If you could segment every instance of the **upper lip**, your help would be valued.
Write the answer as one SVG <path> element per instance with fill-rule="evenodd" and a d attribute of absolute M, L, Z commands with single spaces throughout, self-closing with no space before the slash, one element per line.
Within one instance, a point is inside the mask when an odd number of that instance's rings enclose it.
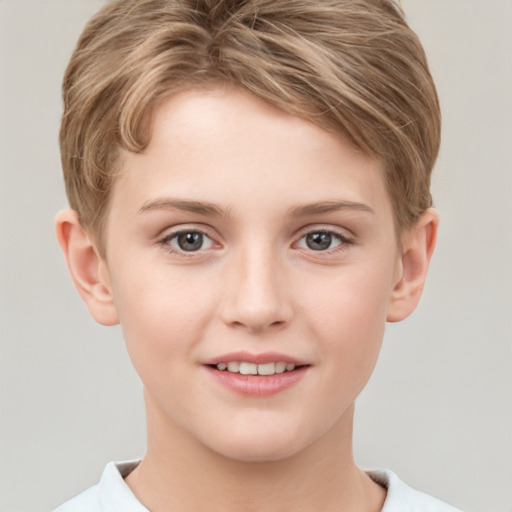
<path fill-rule="evenodd" d="M 203 364 L 208 365 L 216 365 L 220 363 L 226 363 L 231 361 L 246 362 L 256 364 L 264 364 L 274 362 L 294 363 L 297 366 L 302 366 L 310 364 L 304 361 L 288 355 L 276 352 L 252 353 L 244 351 L 237 351 L 224 354 L 206 360 Z"/>

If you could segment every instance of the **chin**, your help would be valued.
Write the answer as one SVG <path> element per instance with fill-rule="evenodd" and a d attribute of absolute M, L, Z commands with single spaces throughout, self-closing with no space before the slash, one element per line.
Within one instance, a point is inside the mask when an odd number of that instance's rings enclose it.
<path fill-rule="evenodd" d="M 232 432 L 225 437 L 214 440 L 210 439 L 207 445 L 211 449 L 218 454 L 233 461 L 244 462 L 275 462 L 289 458 L 301 451 L 307 443 L 299 442 L 297 435 L 293 435 L 270 431 L 265 432 L 260 431 L 241 434 Z"/>
<path fill-rule="evenodd" d="M 275 448 L 266 446 L 249 446 L 245 445 L 238 447 L 231 447 L 228 449 L 219 450 L 217 453 L 228 459 L 239 462 L 254 463 L 276 462 L 290 458 L 299 451 L 290 447 L 284 447 L 280 446 Z"/>

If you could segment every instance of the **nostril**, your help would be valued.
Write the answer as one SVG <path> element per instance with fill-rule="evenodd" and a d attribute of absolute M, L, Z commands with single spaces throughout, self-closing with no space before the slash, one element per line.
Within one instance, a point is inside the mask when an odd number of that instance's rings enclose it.
<path fill-rule="evenodd" d="M 281 328 L 287 324 L 293 315 L 288 286 L 281 282 L 271 261 L 265 261 L 266 256 L 260 257 L 253 252 L 249 254 L 244 254 L 245 258 L 241 259 L 242 270 L 234 271 L 229 282 L 225 283 L 223 299 L 221 303 L 221 310 L 222 320 L 231 327 L 238 328 L 242 327 L 253 332 L 259 332 L 269 328 Z"/>

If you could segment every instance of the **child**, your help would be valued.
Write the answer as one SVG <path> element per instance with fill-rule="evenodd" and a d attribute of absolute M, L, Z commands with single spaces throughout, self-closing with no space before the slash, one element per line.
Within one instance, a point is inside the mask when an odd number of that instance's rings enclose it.
<path fill-rule="evenodd" d="M 413 311 L 420 297 L 437 234 L 438 214 L 431 208 L 430 175 L 439 148 L 440 118 L 437 97 L 421 45 L 392 0 L 116 0 L 110 2 L 87 24 L 64 78 L 64 112 L 61 130 L 61 153 L 70 209 L 57 215 L 57 235 L 75 285 L 94 318 L 103 325 L 121 324 L 131 359 L 143 383 L 147 417 L 148 447 L 143 460 L 108 464 L 99 483 L 60 507 L 57 511 L 366 511 L 370 512 L 455 511 L 452 507 L 410 488 L 389 470 L 362 472 L 351 456 L 354 401 L 371 375 L 379 353 L 386 321 L 401 321 Z"/>

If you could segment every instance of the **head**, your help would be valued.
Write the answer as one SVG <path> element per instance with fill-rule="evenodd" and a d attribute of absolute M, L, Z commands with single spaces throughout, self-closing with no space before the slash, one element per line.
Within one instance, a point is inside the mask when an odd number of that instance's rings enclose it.
<path fill-rule="evenodd" d="M 154 107 L 166 97 L 184 90 L 212 88 L 221 84 L 237 85 L 275 106 L 341 136 L 363 153 L 381 162 L 394 212 L 397 233 L 401 234 L 411 227 L 431 204 L 430 176 L 439 149 L 440 115 L 436 92 L 419 39 L 405 22 L 397 3 L 392 0 L 281 1 L 271 0 L 238 1 L 234 0 L 115 0 L 109 2 L 86 26 L 67 69 L 63 85 L 65 106 L 60 135 L 62 162 L 69 201 L 83 225 L 96 240 L 102 253 L 106 244 L 103 235 L 113 184 L 118 173 L 120 149 L 136 153 L 144 150 L 151 137 L 151 119 Z"/>
<path fill-rule="evenodd" d="M 352 404 L 374 369 L 386 322 L 404 319 L 418 302 L 435 240 L 437 216 L 430 208 L 429 178 L 439 144 L 439 106 L 421 47 L 394 3 L 383 1 L 200 1 L 128 0 L 111 2 L 88 24 L 71 61 L 64 82 L 65 110 L 61 132 L 62 159 L 72 211 L 59 216 L 58 233 L 75 283 L 95 319 L 106 326 L 121 322 L 131 358 L 145 386 L 151 443 L 164 430 L 184 442 L 193 439 L 224 455 L 244 460 L 273 460 L 289 456 L 330 437 L 350 439 Z M 284 376 L 246 378 L 224 369 L 223 364 L 241 362 L 277 372 L 278 363 L 294 363 L 302 368 Z M 333 443 L 324 444 L 326 454 Z"/>

